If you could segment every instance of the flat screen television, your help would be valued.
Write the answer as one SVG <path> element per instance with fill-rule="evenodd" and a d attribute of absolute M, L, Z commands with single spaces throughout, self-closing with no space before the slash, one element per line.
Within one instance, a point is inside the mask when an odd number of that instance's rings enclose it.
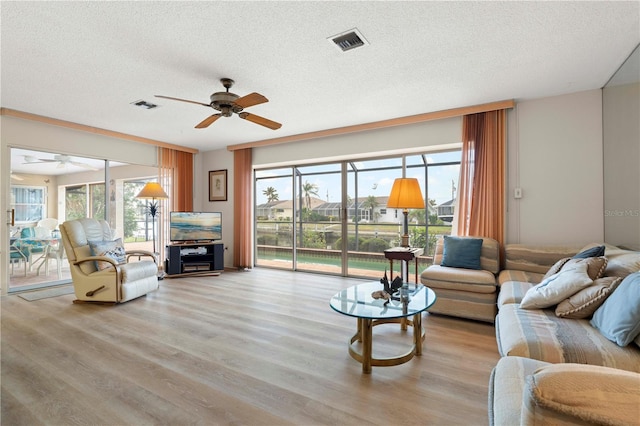
<path fill-rule="evenodd" d="M 213 241 L 222 239 L 222 212 L 170 212 L 170 241 L 175 243 L 186 242 Z"/>

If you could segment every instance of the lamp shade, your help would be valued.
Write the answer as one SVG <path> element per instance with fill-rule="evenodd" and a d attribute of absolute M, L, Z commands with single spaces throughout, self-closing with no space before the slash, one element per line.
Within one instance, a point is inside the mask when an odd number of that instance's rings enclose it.
<path fill-rule="evenodd" d="M 168 196 L 162 188 L 160 184 L 156 182 L 147 182 L 136 198 L 147 199 L 165 199 L 169 198 Z"/>
<path fill-rule="evenodd" d="M 420 209 L 425 208 L 425 204 L 422 192 L 418 180 L 414 178 L 397 178 L 394 182 L 387 204 L 387 207 L 391 208 L 408 209 Z"/>

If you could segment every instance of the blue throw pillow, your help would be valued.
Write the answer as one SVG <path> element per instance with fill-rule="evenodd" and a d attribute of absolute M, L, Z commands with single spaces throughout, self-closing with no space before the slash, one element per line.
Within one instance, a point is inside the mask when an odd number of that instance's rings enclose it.
<path fill-rule="evenodd" d="M 441 266 L 460 268 L 472 269 L 481 270 L 481 264 L 480 259 L 483 240 L 479 238 L 460 237 L 444 236 L 443 258 L 442 256 Z"/>
<path fill-rule="evenodd" d="M 599 257 L 604 256 L 605 251 L 605 247 L 606 246 L 602 245 L 600 246 L 596 246 L 585 250 L 573 256 L 573 259 L 585 258 L 594 257 Z"/>
<path fill-rule="evenodd" d="M 590 322 L 592 326 L 599 330 L 602 335 L 621 346 L 626 346 L 636 338 L 640 333 L 640 271 L 629 275 L 622 281 L 618 287 L 595 312 Z"/>

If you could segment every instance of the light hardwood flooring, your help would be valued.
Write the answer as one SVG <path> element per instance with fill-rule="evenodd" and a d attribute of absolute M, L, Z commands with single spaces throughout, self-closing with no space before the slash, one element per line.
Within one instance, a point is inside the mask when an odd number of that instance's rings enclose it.
<path fill-rule="evenodd" d="M 422 321 L 427 333 L 422 356 L 395 367 L 374 367 L 371 375 L 362 374 L 361 365 L 347 354 L 347 341 L 355 332 L 356 320 L 333 311 L 329 306 L 331 295 L 362 280 L 257 268 L 249 272 L 226 272 L 217 277 L 191 277 L 161 280 L 159 291 L 118 306 L 72 305 L 73 294 L 29 302 L 13 294 L 1 300 L 1 420 L 3 425 L 290 425 L 487 425 L 487 391 L 490 372 L 499 358 L 493 325 L 427 314 Z M 382 354 L 410 341 L 410 332 L 403 336 L 396 324 L 374 327 L 374 354 Z"/>

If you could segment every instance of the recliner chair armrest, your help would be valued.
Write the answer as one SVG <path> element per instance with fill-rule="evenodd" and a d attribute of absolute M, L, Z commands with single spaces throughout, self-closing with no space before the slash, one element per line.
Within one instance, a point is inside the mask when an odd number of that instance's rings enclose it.
<path fill-rule="evenodd" d="M 127 257 L 127 263 L 130 256 L 137 256 L 141 257 L 142 256 L 151 257 L 156 264 L 157 264 L 157 260 L 155 255 L 152 252 L 144 250 L 132 250 L 130 251 L 126 251 L 125 253 Z"/>
<path fill-rule="evenodd" d="M 113 265 L 113 267 L 117 269 L 118 265 L 111 257 L 103 256 L 91 256 L 86 258 L 78 259 L 72 263 L 75 265 L 79 265 L 86 262 L 91 262 L 102 261 L 107 262 Z"/>

